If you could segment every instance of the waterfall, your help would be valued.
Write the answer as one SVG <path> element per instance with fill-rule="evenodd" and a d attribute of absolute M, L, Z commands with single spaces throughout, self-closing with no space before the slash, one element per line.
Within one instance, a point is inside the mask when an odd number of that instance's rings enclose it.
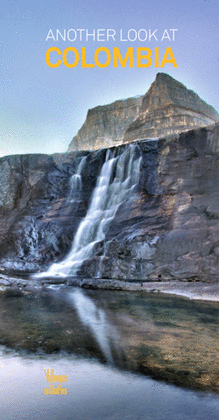
<path fill-rule="evenodd" d="M 80 201 L 81 194 L 82 188 L 82 181 L 81 174 L 86 162 L 86 156 L 82 158 L 78 167 L 77 170 L 76 174 L 72 175 L 72 176 L 70 179 L 70 190 L 67 202 L 70 203 L 76 203 Z"/>
<path fill-rule="evenodd" d="M 130 144 L 126 146 L 124 150 L 115 156 L 118 150 L 112 150 L 108 149 L 106 153 L 106 158 L 97 181 L 97 183 L 92 195 L 90 205 L 86 215 L 82 220 L 74 237 L 72 247 L 69 253 L 62 262 L 53 264 L 46 273 L 39 273 L 37 277 L 49 276 L 54 277 L 65 277 L 69 275 L 75 276 L 84 261 L 91 257 L 95 246 L 98 242 L 103 241 L 111 223 L 120 205 L 124 202 L 131 199 L 134 190 L 139 180 L 139 175 L 141 158 L 140 151 L 137 145 Z M 80 188 L 80 169 L 72 178 L 72 184 L 74 183 L 76 188 Z"/>

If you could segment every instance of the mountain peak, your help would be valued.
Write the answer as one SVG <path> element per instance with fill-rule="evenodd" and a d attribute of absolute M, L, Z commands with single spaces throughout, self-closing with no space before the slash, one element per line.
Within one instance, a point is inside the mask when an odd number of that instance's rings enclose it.
<path fill-rule="evenodd" d="M 169 75 L 165 73 L 158 73 L 155 80 L 152 84 L 150 88 L 143 97 L 141 111 L 147 110 L 145 109 L 149 107 L 149 103 L 150 102 L 150 110 L 159 109 L 171 104 L 183 109 L 186 108 L 196 112 L 216 121 L 218 122 L 219 116 L 215 109 L 204 101 L 193 91 L 187 88 L 186 86 Z M 150 97 L 150 101 L 148 102 L 148 97 Z"/>
<path fill-rule="evenodd" d="M 161 72 L 157 73 L 156 76 L 155 81 L 162 81 L 173 82 L 178 84 L 182 84 L 180 85 L 184 86 L 182 83 L 175 79 L 167 73 Z"/>
<path fill-rule="evenodd" d="M 157 73 L 155 80 L 145 95 L 115 102 L 111 104 L 94 108 L 88 112 L 87 119 L 78 133 L 73 139 L 69 147 L 69 151 L 76 150 L 95 150 L 105 147 L 109 147 L 124 143 L 129 143 L 136 140 L 161 137 L 171 134 L 175 134 L 195 128 L 209 125 L 219 120 L 219 115 L 214 108 L 202 100 L 197 94 L 175 79 L 166 73 Z"/>

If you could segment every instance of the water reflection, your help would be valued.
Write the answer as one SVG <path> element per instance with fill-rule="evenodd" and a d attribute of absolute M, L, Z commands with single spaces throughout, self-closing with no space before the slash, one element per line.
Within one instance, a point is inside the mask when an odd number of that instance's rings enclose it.
<path fill-rule="evenodd" d="M 0 295 L 0 344 L 20 351 L 53 353 L 64 352 L 89 358 L 95 358 L 102 362 L 111 363 L 119 369 L 138 372 L 182 386 L 197 389 L 219 392 L 218 333 L 219 305 L 214 303 L 195 302 L 185 299 L 161 295 L 95 290 L 86 291 L 69 287 L 54 290 L 46 289 L 36 292 L 10 290 Z"/>
<path fill-rule="evenodd" d="M 53 419 L 72 420 L 143 420 L 204 420 L 209 419 L 218 420 L 218 397 L 208 394 L 181 389 L 164 383 L 158 382 L 140 375 L 123 372 L 115 369 L 111 366 L 103 365 L 93 360 L 77 359 L 69 355 L 48 355 L 40 358 L 35 356 L 21 357 L 10 351 L 7 355 L 2 352 L 0 347 L 0 381 L 1 385 L 0 402 L 0 410 L 1 420 L 32 420 L 36 419 L 49 420 Z M 44 388 L 47 384 L 45 379 L 44 368 L 55 368 L 55 374 L 67 374 L 67 395 L 58 395 L 50 396 L 44 394 Z"/>
<path fill-rule="evenodd" d="M 113 364 L 113 358 L 111 348 L 113 344 L 118 351 L 118 336 L 114 327 L 107 321 L 106 316 L 104 310 L 97 307 L 92 299 L 85 295 L 82 290 L 76 290 L 75 292 L 69 293 L 69 297 L 72 301 L 83 324 L 89 328 L 96 340 L 105 357 L 107 362 Z"/>

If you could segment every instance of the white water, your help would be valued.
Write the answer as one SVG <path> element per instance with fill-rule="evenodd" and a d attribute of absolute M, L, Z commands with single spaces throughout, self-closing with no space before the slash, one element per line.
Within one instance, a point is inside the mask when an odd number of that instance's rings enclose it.
<path fill-rule="evenodd" d="M 80 195 L 78 198 L 78 193 L 79 195 L 82 190 L 82 181 L 81 174 L 83 169 L 85 165 L 86 160 L 86 156 L 82 158 L 78 167 L 76 174 L 72 175 L 72 176 L 70 180 L 70 191 L 68 199 L 68 202 L 72 203 L 75 202 L 80 201 Z"/>
<path fill-rule="evenodd" d="M 67 256 L 61 263 L 56 263 L 51 266 L 46 273 L 39 273 L 37 277 L 51 276 L 52 277 L 65 277 L 69 275 L 76 275 L 83 262 L 92 256 L 95 246 L 98 242 L 103 241 L 111 223 L 120 205 L 124 202 L 131 199 L 133 194 L 134 189 L 139 180 L 139 175 L 141 158 L 138 146 L 134 145 L 128 145 L 122 153 L 114 158 L 114 151 L 107 150 L 105 161 L 103 165 L 91 198 L 91 202 L 86 215 L 81 222 L 75 235 L 70 253 Z M 81 188 L 80 169 L 72 178 L 72 184 L 77 188 Z"/>

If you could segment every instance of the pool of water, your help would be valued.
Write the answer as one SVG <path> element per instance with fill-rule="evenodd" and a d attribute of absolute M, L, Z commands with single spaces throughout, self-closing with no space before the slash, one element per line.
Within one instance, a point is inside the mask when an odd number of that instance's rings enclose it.
<path fill-rule="evenodd" d="M 151 419 L 167 420 L 171 419 L 178 420 L 195 420 L 218 419 L 218 406 L 219 400 L 215 395 L 186 390 L 151 379 L 138 374 L 124 372 L 111 366 L 103 365 L 94 360 L 79 359 L 64 355 L 41 357 L 22 357 L 10 351 L 7 355 L 1 350 L 0 362 L 1 370 L 1 402 L 0 415 L 2 420 L 30 420 L 39 418 L 45 420 L 55 419 L 94 420 L 136 420 Z M 55 375 L 67 375 L 67 380 L 64 384 L 67 390 L 67 395 L 44 395 L 44 388 L 49 387 L 45 376 L 44 369 L 54 369 Z"/>
<path fill-rule="evenodd" d="M 187 299 L 160 295 L 107 291 L 89 291 L 68 287 L 54 287 L 36 291 L 8 290 L 0 294 L 0 382 L 1 386 L 0 403 L 0 418 L 4 420 L 19 419 L 44 419 L 104 420 L 179 419 L 218 419 L 219 400 L 218 395 L 218 337 L 219 305 L 215 303 L 194 302 Z M 62 382 L 61 387 L 66 389 L 67 394 L 48 395 L 43 392 L 49 386 L 44 369 L 49 372 L 54 369 L 54 375 L 67 375 L 67 382 Z M 58 388 L 57 380 L 53 387 Z"/>

